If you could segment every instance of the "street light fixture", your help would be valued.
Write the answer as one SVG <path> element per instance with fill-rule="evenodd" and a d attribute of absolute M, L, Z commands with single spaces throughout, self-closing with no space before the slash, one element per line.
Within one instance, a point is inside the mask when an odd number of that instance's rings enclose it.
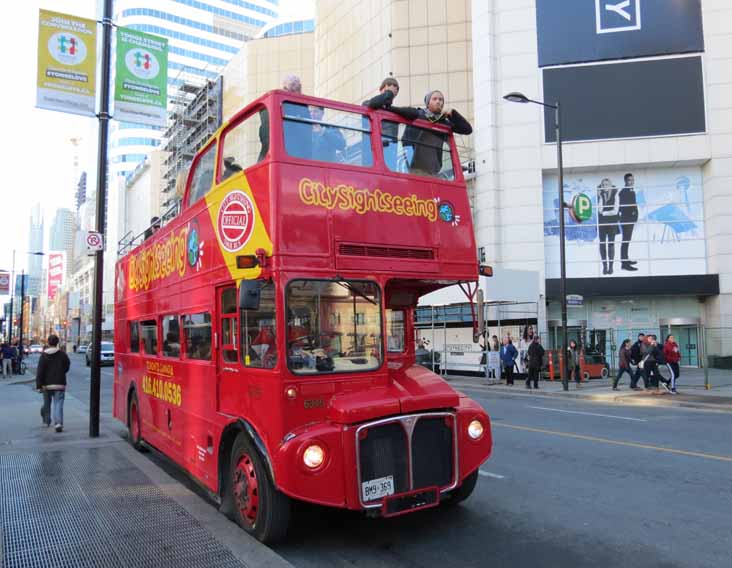
<path fill-rule="evenodd" d="M 566 264 L 564 208 L 568 206 L 564 203 L 563 184 L 564 174 L 563 170 L 562 149 L 560 103 L 551 104 L 531 99 L 519 92 L 510 92 L 503 97 L 506 101 L 525 104 L 532 103 L 555 110 L 555 129 L 557 145 L 558 185 L 559 226 L 560 246 L 560 289 L 562 336 L 562 357 L 566 360 L 568 345 L 566 286 Z M 565 363 L 563 370 L 563 390 L 568 391 L 568 370 Z"/>

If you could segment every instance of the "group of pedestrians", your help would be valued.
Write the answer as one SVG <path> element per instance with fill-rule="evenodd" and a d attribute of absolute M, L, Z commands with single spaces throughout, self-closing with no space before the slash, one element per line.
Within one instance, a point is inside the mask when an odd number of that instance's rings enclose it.
<path fill-rule="evenodd" d="M 498 351 L 501 375 L 505 378 L 507 386 L 514 386 L 514 373 L 518 368 L 519 359 L 521 354 L 514 344 L 510 334 L 503 337 L 502 344 L 498 347 L 498 339 L 495 335 L 486 343 L 485 350 L 486 377 L 488 378 L 491 371 L 487 356 L 489 351 Z M 544 362 L 545 350 L 541 344 L 539 334 L 532 334 L 529 344 L 524 351 L 524 364 L 526 371 L 526 380 L 525 385 L 527 389 L 539 389 L 539 378 Z"/>
<path fill-rule="evenodd" d="M 630 379 L 630 388 L 634 390 L 643 390 L 637 385 L 640 379 L 643 383 L 643 389 L 658 389 L 662 387 L 673 394 L 677 394 L 676 382 L 680 374 L 680 351 L 673 335 L 668 335 L 663 345 L 659 345 L 656 335 L 639 333 L 637 341 L 631 345 L 631 339 L 624 339 L 619 351 L 619 364 L 618 373 L 613 382 L 613 390 L 618 390 L 618 384 L 623 374 L 627 373 Z M 665 366 L 668 370 L 670 378 L 665 378 L 659 370 L 659 366 Z"/>

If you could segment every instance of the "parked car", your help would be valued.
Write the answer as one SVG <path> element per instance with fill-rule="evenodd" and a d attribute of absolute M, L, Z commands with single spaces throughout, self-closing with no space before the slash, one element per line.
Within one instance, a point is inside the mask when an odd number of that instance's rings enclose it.
<path fill-rule="evenodd" d="M 89 344 L 80 344 L 77 349 L 77 353 L 82 354 L 86 354 L 89 346 Z"/>
<path fill-rule="evenodd" d="M 114 365 L 114 348 L 113 343 L 109 342 L 101 342 L 100 357 L 100 365 Z M 93 349 L 91 343 L 87 348 L 85 356 L 86 362 L 86 366 L 91 366 L 91 361 L 92 353 Z"/>
<path fill-rule="evenodd" d="M 33 353 L 42 353 L 43 349 L 42 345 L 38 344 L 31 344 L 30 347 L 30 352 Z"/>

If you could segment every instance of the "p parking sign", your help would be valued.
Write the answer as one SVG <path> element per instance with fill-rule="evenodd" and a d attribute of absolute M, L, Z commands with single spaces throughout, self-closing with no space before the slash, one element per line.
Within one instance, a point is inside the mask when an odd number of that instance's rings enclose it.
<path fill-rule="evenodd" d="M 575 222 L 580 223 L 589 220 L 592 216 L 592 203 L 590 198 L 584 193 L 579 193 L 573 197 L 569 209 L 570 215 Z"/>

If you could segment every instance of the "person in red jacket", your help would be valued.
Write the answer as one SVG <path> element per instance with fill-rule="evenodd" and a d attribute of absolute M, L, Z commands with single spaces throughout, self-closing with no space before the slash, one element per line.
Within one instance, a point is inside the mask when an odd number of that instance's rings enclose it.
<path fill-rule="evenodd" d="M 676 381 L 680 374 L 680 366 L 679 368 L 680 354 L 679 347 L 673 335 L 668 335 L 664 344 L 663 352 L 666 363 L 671 373 L 671 392 L 675 394 L 677 393 L 676 386 Z"/>

